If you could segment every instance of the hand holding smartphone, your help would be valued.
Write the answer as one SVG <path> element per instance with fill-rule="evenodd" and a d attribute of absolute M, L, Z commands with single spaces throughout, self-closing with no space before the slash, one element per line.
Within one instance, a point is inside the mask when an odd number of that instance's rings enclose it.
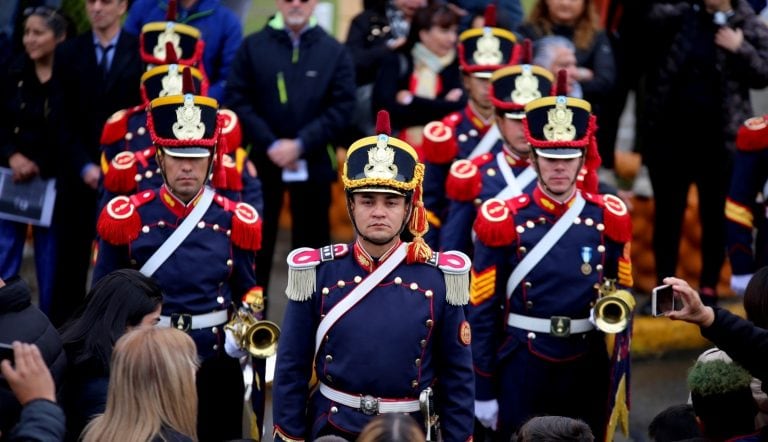
<path fill-rule="evenodd" d="M 12 345 L 10 344 L 0 342 L 0 361 L 8 359 L 12 366 L 15 362 L 14 355 L 14 351 Z M 4 376 L 0 372 L 0 379 L 4 379 Z"/>
<path fill-rule="evenodd" d="M 670 285 L 663 285 L 653 288 L 651 296 L 652 308 L 652 314 L 654 317 L 663 316 L 667 312 L 672 311 L 677 309 L 677 304 L 672 286 Z"/>

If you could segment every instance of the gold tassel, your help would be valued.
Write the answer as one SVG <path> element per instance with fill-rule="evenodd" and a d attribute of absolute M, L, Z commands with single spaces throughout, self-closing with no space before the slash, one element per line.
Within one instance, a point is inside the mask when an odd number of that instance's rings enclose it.
<path fill-rule="evenodd" d="M 421 236 L 416 236 L 412 242 L 408 246 L 406 260 L 408 264 L 417 263 L 424 263 L 431 259 L 433 253 L 430 247 L 426 244 Z"/>
<path fill-rule="evenodd" d="M 314 266 L 310 267 L 300 268 L 289 267 L 288 276 L 288 281 L 286 291 L 286 295 L 290 300 L 302 302 L 311 299 L 312 294 L 316 289 L 316 271 Z"/>
<path fill-rule="evenodd" d="M 422 188 L 420 183 L 414 188 L 413 199 L 413 212 L 409 221 L 409 231 L 415 236 L 422 236 L 426 234 L 429 228 L 426 210 L 423 203 L 422 196 Z"/>

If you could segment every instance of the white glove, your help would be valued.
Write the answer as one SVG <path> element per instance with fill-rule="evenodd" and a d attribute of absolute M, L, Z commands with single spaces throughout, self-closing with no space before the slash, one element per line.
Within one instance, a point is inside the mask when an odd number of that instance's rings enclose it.
<path fill-rule="evenodd" d="M 498 401 L 494 399 L 493 400 L 481 401 L 475 400 L 475 415 L 478 420 L 484 427 L 496 430 L 497 426 L 498 408 L 499 410 Z"/>
<path fill-rule="evenodd" d="M 732 275 L 731 277 L 730 284 L 731 288 L 736 294 L 740 296 L 744 295 L 745 290 L 747 285 L 752 278 L 753 274 L 747 274 L 743 275 Z"/>
<path fill-rule="evenodd" d="M 225 330 L 225 341 L 224 345 L 225 351 L 229 356 L 233 358 L 238 359 L 243 356 L 247 355 L 246 351 L 240 348 L 233 334 L 230 330 Z"/>

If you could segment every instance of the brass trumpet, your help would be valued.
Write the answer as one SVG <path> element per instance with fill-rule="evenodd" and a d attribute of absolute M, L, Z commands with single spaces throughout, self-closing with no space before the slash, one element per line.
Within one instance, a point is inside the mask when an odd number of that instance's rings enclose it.
<path fill-rule="evenodd" d="M 606 280 L 599 290 L 601 296 L 597 301 L 593 309 L 595 324 L 598 329 L 606 333 L 619 333 L 625 330 L 628 325 L 630 316 L 636 305 L 636 302 L 633 295 L 625 290 L 617 290 L 615 287 L 615 282 L 611 280 Z"/>
<path fill-rule="evenodd" d="M 279 326 L 272 321 L 256 319 L 247 309 L 238 309 L 231 319 L 223 328 L 232 332 L 239 346 L 256 358 L 265 359 L 275 354 L 277 350 L 277 345 L 280 332 Z"/>

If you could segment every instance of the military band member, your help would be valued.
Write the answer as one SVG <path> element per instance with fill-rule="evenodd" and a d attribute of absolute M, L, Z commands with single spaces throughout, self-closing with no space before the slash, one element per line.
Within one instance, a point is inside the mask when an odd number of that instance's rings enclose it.
<path fill-rule="evenodd" d="M 208 81 L 204 74 L 195 67 L 180 64 L 172 43 L 167 42 L 164 54 L 166 63 L 152 67 L 142 75 L 140 87 L 143 104 L 116 112 L 105 124 L 101 137 L 101 166 L 104 179 L 100 191 L 100 208 L 117 195 L 125 195 L 159 187 L 163 182 L 155 157 L 156 151 L 146 127 L 147 116 L 146 109 L 148 103 L 156 98 L 191 92 L 207 97 Z M 219 146 L 222 151 L 221 166 L 225 172 L 218 175 L 219 179 L 211 184 L 225 196 L 234 200 L 247 202 L 260 211 L 263 204 L 261 185 L 254 166 L 247 158 L 247 153 L 241 146 L 241 131 L 238 118 L 231 110 L 221 109 L 224 120 L 221 133 L 226 143 Z M 187 82 L 193 85 L 184 91 L 184 75 L 189 76 Z M 186 61 L 195 64 L 195 58 Z"/>
<path fill-rule="evenodd" d="M 456 252 L 435 252 L 428 248 L 421 237 L 428 227 L 420 195 L 423 168 L 414 149 L 402 140 L 388 136 L 388 122 L 382 123 L 381 112 L 376 135 L 363 138 L 350 145 L 344 167 L 343 180 L 347 196 L 347 205 L 357 236 L 353 244 L 336 244 L 319 249 L 299 248 L 289 254 L 288 305 L 283 323 L 273 388 L 275 440 L 304 441 L 331 434 L 353 440 L 376 414 L 395 412 L 408 413 L 421 423 L 433 423 L 437 413 L 444 441 L 465 441 L 471 439 L 473 424 L 472 403 L 474 396 L 469 327 L 462 308 L 467 302 L 469 261 L 466 255 Z M 407 225 L 415 240 L 405 244 L 398 238 Z M 428 440 L 437 440 L 434 425 L 426 425 Z M 309 384 L 314 373 L 320 384 L 316 388 Z"/>
<path fill-rule="evenodd" d="M 117 268 L 135 268 L 158 281 L 165 294 L 160 325 L 174 327 L 188 332 L 196 343 L 201 363 L 197 376 L 199 403 L 198 434 L 201 440 L 222 440 L 242 438 L 243 377 L 239 361 L 224 353 L 225 332 L 223 328 L 230 316 L 230 306 L 244 298 L 258 296 L 254 268 L 254 256 L 260 245 L 261 220 L 255 209 L 246 203 L 233 201 L 215 192 L 206 184 L 213 165 L 221 129 L 216 99 L 186 94 L 157 98 L 148 104 L 147 125 L 153 144 L 157 147 L 156 158 L 164 183 L 156 189 L 144 190 L 133 195 L 116 197 L 105 206 L 98 220 L 100 247 L 93 277 L 95 281 Z M 259 377 L 255 385 L 263 385 L 263 359 L 255 367 Z"/>
<path fill-rule="evenodd" d="M 495 153 L 487 153 L 472 159 L 462 159 L 452 163 L 445 187 L 445 193 L 449 201 L 448 211 L 441 234 L 441 247 L 471 253 L 471 230 L 480 204 L 490 198 L 509 199 L 524 192 L 529 193 L 536 186 L 536 174 L 529 161 L 530 147 L 523 131 L 524 105 L 536 98 L 550 95 L 554 86 L 553 75 L 541 67 L 529 64 L 521 64 L 500 69 L 493 73 L 490 86 L 491 98 L 495 112 L 495 122 L 503 142 L 499 151 Z"/>
<path fill-rule="evenodd" d="M 429 123 L 425 126 L 423 147 L 425 160 L 424 199 L 430 225 L 430 229 L 425 236 L 427 243 L 435 249 L 439 248 L 439 233 L 449 205 L 445 197 L 445 182 L 451 162 L 458 158 L 474 157 L 486 152 L 499 150 L 499 131 L 490 130 L 494 122 L 494 110 L 490 95 L 489 88 L 491 74 L 496 70 L 511 64 L 516 52 L 516 38 L 514 34 L 505 29 L 495 27 L 495 6 L 490 5 L 486 13 L 486 26 L 481 29 L 468 29 L 459 35 L 458 53 L 463 85 L 468 95 L 468 103 L 463 111 L 451 113 L 442 120 Z"/>
<path fill-rule="evenodd" d="M 615 196 L 582 192 L 576 185 L 579 170 L 598 153 L 594 141 L 595 120 L 586 101 L 553 95 L 526 104 L 525 134 L 532 147 L 532 162 L 537 173 L 537 185 L 531 194 L 523 194 L 508 200 L 490 199 L 481 206 L 474 228 L 477 235 L 472 273 L 470 306 L 468 316 L 473 332 L 473 355 L 476 378 L 476 416 L 484 425 L 498 429 L 502 440 L 506 440 L 529 417 L 545 414 L 580 418 L 589 424 L 599 441 L 605 436 L 609 414 L 616 413 L 615 422 L 626 416 L 625 399 L 627 384 L 629 320 L 634 303 L 631 293 L 612 290 L 632 286 L 630 257 L 631 222 L 626 206 Z M 626 308 L 622 318 L 609 326 L 601 325 L 601 311 L 595 306 L 600 294 L 621 293 L 620 301 Z M 606 335 L 602 330 L 614 333 L 615 344 L 609 352 L 606 343 Z"/>
<path fill-rule="evenodd" d="M 768 232 L 766 228 L 768 213 L 768 123 L 765 116 L 749 118 L 738 130 L 736 140 L 736 151 L 734 155 L 734 167 L 725 209 L 728 252 L 732 269 L 731 288 L 739 295 L 743 294 L 750 279 L 757 269 L 768 264 Z M 763 197 L 758 200 L 760 193 Z"/>

